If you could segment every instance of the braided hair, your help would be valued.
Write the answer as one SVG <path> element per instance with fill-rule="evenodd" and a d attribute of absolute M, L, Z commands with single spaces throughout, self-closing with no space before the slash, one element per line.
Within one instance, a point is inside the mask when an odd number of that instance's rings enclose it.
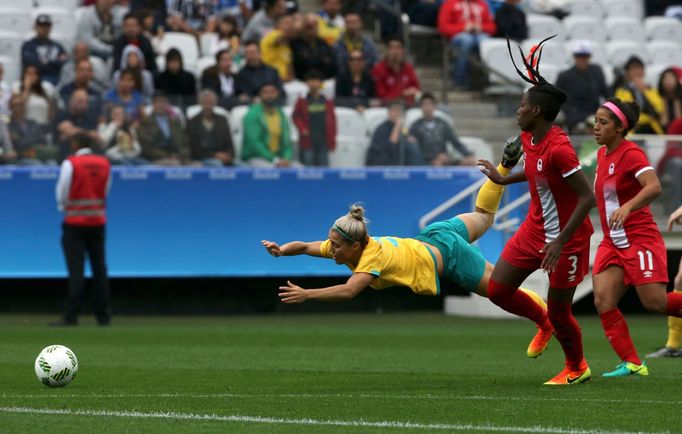
<path fill-rule="evenodd" d="M 543 44 L 557 36 L 557 34 L 544 39 L 531 49 L 529 56 L 525 56 L 520 46 L 517 46 L 528 75 L 527 77 L 519 68 L 514 60 L 512 53 L 511 44 L 507 36 L 507 45 L 510 57 L 515 69 L 518 74 L 524 81 L 533 85 L 527 92 L 527 96 L 528 100 L 531 105 L 540 107 L 542 117 L 549 122 L 553 122 L 558 114 L 562 104 L 566 102 L 567 98 L 567 94 L 563 91 L 550 83 L 540 74 L 540 62 L 543 48 Z"/>

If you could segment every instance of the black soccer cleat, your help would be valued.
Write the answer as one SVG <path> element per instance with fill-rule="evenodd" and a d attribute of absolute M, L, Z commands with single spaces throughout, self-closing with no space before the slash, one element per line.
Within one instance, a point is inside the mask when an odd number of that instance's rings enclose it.
<path fill-rule="evenodd" d="M 514 167 L 522 157 L 523 153 L 520 135 L 518 135 L 510 142 L 506 142 L 501 163 L 504 167 L 510 169 Z"/>

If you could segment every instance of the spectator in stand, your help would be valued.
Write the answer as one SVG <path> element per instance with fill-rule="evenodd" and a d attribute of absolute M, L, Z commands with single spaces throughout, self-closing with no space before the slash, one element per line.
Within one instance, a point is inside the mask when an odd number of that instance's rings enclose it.
<path fill-rule="evenodd" d="M 190 150 L 190 156 L 192 160 L 201 161 L 204 166 L 217 167 L 232 166 L 234 158 L 234 148 L 228 122 L 226 118 L 214 112 L 217 102 L 217 96 L 211 89 L 205 89 L 200 94 L 201 112 L 188 121 L 187 132 Z"/>
<path fill-rule="evenodd" d="M 365 108 L 374 103 L 373 99 L 376 97 L 374 82 L 366 67 L 365 59 L 362 52 L 358 50 L 352 50 L 349 55 L 348 60 L 349 68 L 337 78 L 335 85 L 335 97 L 337 105 L 354 108 L 359 111 L 364 111 Z"/>
<path fill-rule="evenodd" d="M 74 81 L 77 64 L 82 60 L 88 60 L 93 70 L 93 85 L 101 89 L 107 89 L 110 85 L 111 75 L 105 62 L 99 57 L 90 55 L 90 50 L 86 42 L 80 41 L 74 44 L 72 57 L 63 66 L 60 74 L 59 87 L 62 87 L 70 82 Z"/>
<path fill-rule="evenodd" d="M 36 36 L 22 45 L 21 52 L 21 56 L 22 64 L 24 68 L 29 65 L 33 65 L 37 67 L 43 80 L 48 82 L 55 86 L 58 85 L 61 69 L 67 59 L 67 55 L 61 44 L 49 38 L 52 28 L 52 21 L 49 15 L 41 14 L 37 16 L 34 27 Z"/>
<path fill-rule="evenodd" d="M 262 62 L 259 44 L 254 41 L 247 41 L 244 47 L 245 65 L 237 74 L 235 80 L 235 91 L 240 102 L 245 102 L 250 103 L 253 98 L 257 97 L 260 89 L 266 84 L 271 84 L 277 87 L 279 95 L 283 98 L 286 97 L 278 71 Z"/>
<path fill-rule="evenodd" d="M 525 40 L 528 36 L 528 31 L 526 19 L 526 14 L 520 6 L 521 0 L 505 0 L 505 2 L 499 7 L 495 13 L 495 22 L 497 29 L 495 37 L 508 37 L 518 42 Z"/>
<path fill-rule="evenodd" d="M 166 26 L 167 16 L 167 0 L 130 0 L 130 12 L 139 16 L 143 16 L 144 14 L 151 13 L 152 19 L 151 27 L 155 33 L 157 29 L 162 28 Z"/>
<path fill-rule="evenodd" d="M 184 69 L 182 56 L 179 50 L 175 48 L 171 48 L 166 54 L 166 70 L 157 75 L 155 82 L 156 89 L 164 92 L 172 104 L 185 108 L 191 105 L 195 104 L 197 93 L 195 76 Z"/>
<path fill-rule="evenodd" d="M 314 70 L 321 74 L 324 79 L 335 77 L 337 73 L 336 54 L 333 48 L 323 39 L 319 37 L 318 32 L 319 20 L 315 14 L 306 14 L 304 21 L 304 27 L 299 36 L 291 42 L 291 47 L 293 58 L 293 65 L 295 78 L 299 80 L 305 80 L 308 72 Z"/>
<path fill-rule="evenodd" d="M 141 147 L 137 137 L 136 129 L 127 115 L 124 107 L 119 105 L 110 106 L 108 122 L 101 122 L 98 127 L 98 132 L 103 141 L 103 145 L 106 155 L 113 164 L 126 165 L 137 165 L 147 163 L 144 159 L 140 158 Z"/>
<path fill-rule="evenodd" d="M 180 119 L 173 111 L 166 96 L 161 91 L 157 91 L 154 95 L 152 103 L 152 113 L 142 119 L 137 130 L 138 138 L 142 148 L 142 157 L 156 165 L 173 166 L 184 164 L 188 162 L 189 154 L 189 148 L 187 144 L 186 135 Z"/>
<path fill-rule="evenodd" d="M 165 33 L 165 27 L 161 26 L 155 27 L 155 16 L 153 12 L 148 10 L 141 10 L 139 17 L 142 29 L 142 35 L 150 41 L 154 53 L 159 56 L 163 51 L 162 43 Z"/>
<path fill-rule="evenodd" d="M 223 49 L 228 49 L 233 56 L 233 62 L 236 61 L 235 57 L 240 55 L 241 47 L 241 34 L 238 22 L 234 16 L 226 15 L 219 20 L 217 26 L 217 42 L 213 47 L 213 54 L 214 54 Z"/>
<path fill-rule="evenodd" d="M 284 15 L 286 6 L 285 0 L 264 0 L 264 8 L 255 13 L 248 22 L 242 34 L 242 38 L 247 41 L 255 40 L 256 41 L 260 41 L 264 36 L 275 28 L 276 20 L 283 15 Z"/>
<path fill-rule="evenodd" d="M 319 19 L 319 29 L 318 27 L 319 36 L 323 39 L 330 45 L 334 45 L 339 38 L 345 27 L 345 22 L 343 16 L 341 15 L 342 5 L 340 0 L 322 0 L 322 10 L 318 11 Z"/>
<path fill-rule="evenodd" d="M 294 77 L 293 70 L 291 42 L 295 36 L 294 17 L 291 15 L 284 15 L 278 18 L 277 25 L 277 29 L 270 32 L 260 40 L 260 46 L 263 63 L 276 69 L 281 80 L 285 82 L 291 81 Z"/>
<path fill-rule="evenodd" d="M 109 107 L 113 105 L 119 105 L 123 106 L 128 117 L 133 120 L 138 120 L 140 117 L 140 112 L 141 108 L 144 103 L 144 99 L 141 93 L 136 88 L 136 71 L 127 69 L 120 71 L 120 75 L 115 87 L 105 94 L 104 101 Z"/>
<path fill-rule="evenodd" d="M 238 103 L 235 85 L 235 77 L 232 71 L 232 56 L 229 50 L 225 49 L 220 51 L 216 54 L 216 65 L 206 69 L 202 75 L 201 82 L 202 89 L 210 89 L 218 96 L 220 105 L 226 109 L 230 109 Z"/>
<path fill-rule="evenodd" d="M 682 84 L 674 68 L 668 68 L 661 73 L 658 83 L 658 92 L 663 101 L 663 110 L 660 118 L 662 127 L 666 129 L 673 121 L 682 117 Z"/>
<path fill-rule="evenodd" d="M 437 25 L 438 13 L 443 1 L 444 0 L 411 0 L 406 7 L 406 12 L 409 18 L 410 24 L 420 25 L 435 28 Z"/>
<path fill-rule="evenodd" d="M 8 127 L 10 138 L 17 156 L 17 163 L 23 165 L 37 165 L 47 163 L 56 164 L 57 155 L 56 148 L 47 145 L 46 134 L 46 128 L 42 127 L 35 122 L 26 118 L 26 101 L 22 95 L 16 94 L 10 98 L 10 107 L 12 114 Z"/>
<path fill-rule="evenodd" d="M 386 42 L 386 53 L 384 58 L 373 67 L 372 74 L 375 84 L 376 96 L 383 100 L 391 100 L 402 98 L 410 105 L 414 103 L 416 97 L 420 91 L 420 86 L 413 66 L 405 60 L 404 45 L 402 39 L 395 37 L 391 37 Z"/>
<path fill-rule="evenodd" d="M 102 100 L 101 98 L 102 90 L 93 83 L 94 72 L 89 60 L 83 59 L 78 62 L 76 68 L 76 73 L 73 81 L 64 85 L 59 92 L 62 104 L 65 108 L 68 104 L 74 91 L 78 89 L 82 89 L 86 91 L 88 95 L 89 104 L 90 108 L 100 113 L 102 110 Z"/>
<path fill-rule="evenodd" d="M 102 140 L 98 132 L 98 127 L 101 115 L 89 107 L 87 90 L 78 89 L 73 92 L 67 109 L 59 112 L 56 117 L 54 124 L 56 126 L 54 135 L 59 141 L 59 159 L 62 160 L 67 157 L 70 152 L 70 142 L 76 134 L 84 134 L 88 136 L 94 145 L 101 147 Z"/>
<path fill-rule="evenodd" d="M 371 39 L 362 34 L 362 18 L 358 12 L 348 12 L 345 16 L 345 30 L 341 35 L 334 45 L 337 57 L 338 76 L 348 71 L 348 62 L 351 51 L 357 50 L 361 51 L 364 61 L 364 67 L 371 70 L 379 58 L 377 47 Z"/>
<path fill-rule="evenodd" d="M 453 80 L 456 87 L 463 89 L 469 89 L 469 57 L 477 51 L 481 41 L 488 38 L 496 33 L 496 27 L 494 19 L 485 0 L 445 0 L 439 12 L 438 21 L 438 31 L 449 40 L 454 49 L 456 58 Z"/>
<path fill-rule="evenodd" d="M 54 89 L 48 82 L 43 82 L 37 67 L 33 65 L 29 65 L 23 68 L 20 82 L 15 82 L 12 89 L 13 93 L 18 93 L 22 95 L 26 103 L 26 117 L 43 127 L 47 128 L 54 117 L 56 113 L 56 97 Z"/>
<path fill-rule="evenodd" d="M 125 8 L 114 4 L 114 0 L 97 0 L 94 5 L 85 8 L 78 23 L 78 34 L 80 39 L 86 42 L 92 54 L 102 59 L 107 60 L 112 56 L 113 51 L 114 41 L 122 35 L 122 24 L 125 13 Z"/>
<path fill-rule="evenodd" d="M 150 40 L 142 34 L 142 26 L 139 17 L 133 13 L 129 13 L 124 16 L 122 28 L 123 34 L 114 42 L 113 55 L 113 64 L 115 68 L 121 65 L 124 50 L 129 45 L 136 46 L 141 52 L 144 58 L 144 62 L 145 68 L 153 74 L 157 72 L 156 56 Z"/>
<path fill-rule="evenodd" d="M 242 160 L 252 167 L 288 167 L 292 165 L 293 150 L 290 137 L 289 123 L 283 111 L 277 104 L 279 93 L 276 86 L 266 83 L 259 91 L 260 101 L 251 105 L 244 119 L 243 130 L 244 131 L 242 153 Z"/>
<path fill-rule="evenodd" d="M 388 111 L 388 119 L 380 125 L 377 128 L 373 134 L 370 146 L 367 152 L 366 161 L 366 166 L 391 166 L 414 165 L 424 165 L 425 163 L 418 146 L 409 137 L 408 131 L 405 125 L 403 104 L 398 101 L 394 101 L 389 104 Z"/>
<path fill-rule="evenodd" d="M 574 66 L 560 73 L 556 82 L 556 86 L 565 92 L 569 97 L 562 107 L 566 126 L 570 132 L 578 132 L 583 133 L 588 126 L 587 119 L 593 119 L 596 112 L 602 101 L 610 97 L 610 92 L 606 84 L 603 72 L 599 65 L 590 63 L 592 51 L 591 42 L 579 40 L 575 42 L 573 48 Z"/>
<path fill-rule="evenodd" d="M 620 85 L 616 87 L 615 93 L 615 97 L 624 102 L 637 101 L 640 107 L 640 116 L 638 122 L 632 131 L 635 134 L 664 134 L 664 130 L 660 121 L 661 115 L 664 109 L 664 104 L 657 90 L 648 86 L 645 80 L 645 71 L 644 64 L 640 58 L 635 55 L 629 58 L 624 67 L 625 72 Z"/>
<path fill-rule="evenodd" d="M 189 33 L 198 37 L 204 32 L 214 32 L 217 25 L 216 13 L 217 13 L 215 0 L 171 0 L 168 5 L 168 15 L 166 21 L 166 25 L 169 31 Z"/>
<path fill-rule="evenodd" d="M 305 98 L 299 97 L 295 104 L 292 116 L 299 133 L 300 159 L 301 163 L 306 166 L 329 166 L 328 152 L 334 150 L 336 145 L 336 120 L 334 110 L 334 102 L 326 98 L 321 92 L 323 82 L 320 72 L 313 70 L 307 73 L 306 83 L 310 91 Z"/>
<path fill-rule="evenodd" d="M 154 81 L 152 73 L 145 68 L 145 59 L 140 49 L 133 45 L 128 45 L 123 51 L 121 59 L 120 68 L 113 74 L 113 85 L 116 86 L 122 70 L 131 70 L 135 75 L 135 87 L 142 95 L 146 103 L 150 99 L 154 92 Z"/>
<path fill-rule="evenodd" d="M 222 19 L 227 17 L 231 17 L 235 19 L 236 27 L 241 28 L 252 16 L 254 11 L 253 8 L 253 2 L 250 0 L 218 0 L 218 4 L 219 14 L 222 15 Z"/>
<path fill-rule="evenodd" d="M 435 115 L 436 109 L 436 99 L 431 93 L 425 93 L 420 100 L 420 107 L 422 111 L 423 117 L 417 120 L 410 128 L 410 138 L 415 141 L 419 148 L 423 159 L 429 164 L 433 166 L 460 165 L 476 165 L 478 160 L 474 157 L 473 152 L 461 143 L 454 132 L 452 128 L 446 121 Z M 447 153 L 446 143 L 450 143 L 458 153 L 462 155 L 461 160 L 454 159 Z"/>
<path fill-rule="evenodd" d="M 4 79 L 4 65 L 0 63 L 0 117 L 9 117 L 10 114 L 9 103 L 12 93 L 9 85 Z"/>

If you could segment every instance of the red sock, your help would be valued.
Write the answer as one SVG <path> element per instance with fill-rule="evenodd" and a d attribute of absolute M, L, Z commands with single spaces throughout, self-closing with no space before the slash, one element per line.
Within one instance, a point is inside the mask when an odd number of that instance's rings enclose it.
<path fill-rule="evenodd" d="M 610 344 L 614 350 L 623 361 L 630 362 L 641 366 L 641 362 L 630 336 L 627 324 L 620 310 L 617 308 L 610 311 L 600 314 L 602 325 L 606 336 Z"/>
<path fill-rule="evenodd" d="M 546 321 L 546 315 L 542 307 L 537 304 L 530 296 L 514 287 L 503 284 L 490 279 L 488 287 L 488 296 L 491 301 L 506 311 L 519 316 L 527 318 L 536 323 L 541 324 Z"/>
<path fill-rule="evenodd" d="M 682 293 L 674 292 L 668 292 L 667 295 L 667 300 L 666 315 L 678 317 L 682 317 Z"/>
<path fill-rule="evenodd" d="M 576 371 L 583 369 L 583 354 L 581 330 L 575 318 L 572 314 L 572 307 L 571 303 L 561 303 L 550 299 L 548 302 L 548 315 L 551 322 L 555 329 L 555 335 L 559 341 L 565 354 L 567 368 Z"/>

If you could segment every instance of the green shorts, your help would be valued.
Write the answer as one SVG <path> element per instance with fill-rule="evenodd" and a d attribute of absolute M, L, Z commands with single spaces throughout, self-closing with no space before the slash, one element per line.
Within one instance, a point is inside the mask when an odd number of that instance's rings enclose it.
<path fill-rule="evenodd" d="M 478 248 L 470 244 L 468 231 L 463 221 L 458 216 L 448 220 L 432 223 L 425 228 L 414 238 L 432 245 L 438 248 L 442 256 L 444 264 L 444 278 L 451 280 L 464 289 L 474 291 L 485 273 L 486 261 Z"/>

